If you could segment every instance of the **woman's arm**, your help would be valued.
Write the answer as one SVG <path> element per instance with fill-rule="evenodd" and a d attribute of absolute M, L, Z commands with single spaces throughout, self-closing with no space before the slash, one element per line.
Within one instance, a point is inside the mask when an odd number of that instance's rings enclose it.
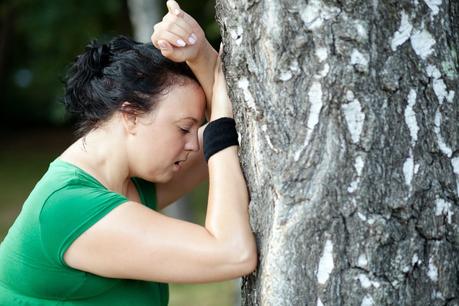
<path fill-rule="evenodd" d="M 216 64 L 218 55 L 206 38 L 202 29 L 194 19 L 180 8 L 176 1 L 167 1 L 168 12 L 161 22 L 155 25 L 153 34 L 151 38 L 153 44 L 160 49 L 163 55 L 171 60 L 178 62 L 185 61 L 192 70 L 204 91 L 207 100 L 206 115 L 207 120 L 210 120 L 211 108 L 211 102 L 213 93 L 214 75 L 214 68 Z M 163 209 L 185 194 L 189 192 L 201 182 L 208 179 L 208 168 L 203 153 L 202 133 L 205 127 L 199 128 L 199 141 L 200 151 L 191 153 L 188 160 L 184 163 L 180 175 L 175 176 L 172 180 L 166 183 L 156 184 L 157 194 L 157 204 L 159 209 Z M 180 39 L 183 43 L 177 43 Z"/>
<path fill-rule="evenodd" d="M 206 95 L 207 105 L 206 115 L 209 121 L 211 110 L 212 91 L 214 80 L 214 68 L 217 61 L 218 54 L 206 39 L 204 32 L 197 22 L 189 15 L 180 8 L 177 2 L 172 0 L 167 1 L 168 12 L 163 18 L 163 20 L 154 26 L 154 32 L 151 37 L 152 42 L 162 53 L 166 57 L 177 62 L 186 62 L 197 78 Z"/>

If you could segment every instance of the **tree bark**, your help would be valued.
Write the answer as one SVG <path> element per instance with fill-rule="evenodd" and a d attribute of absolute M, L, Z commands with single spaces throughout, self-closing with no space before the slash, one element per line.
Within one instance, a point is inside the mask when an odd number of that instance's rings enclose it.
<path fill-rule="evenodd" d="M 242 305 L 459 305 L 459 109 L 458 90 L 459 2 L 455 0 L 350 1 L 330 0 L 286 1 L 268 0 L 217 0 L 217 15 L 224 44 L 224 66 L 238 130 L 241 135 L 241 161 L 251 194 L 250 214 L 259 249 L 258 270 L 242 280 Z"/>

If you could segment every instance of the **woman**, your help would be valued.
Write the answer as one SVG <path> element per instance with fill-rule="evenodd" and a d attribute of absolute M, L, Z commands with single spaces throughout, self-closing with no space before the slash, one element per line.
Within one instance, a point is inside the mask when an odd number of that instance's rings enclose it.
<path fill-rule="evenodd" d="M 80 132 L 82 136 L 51 163 L 47 172 L 35 187 L 0 247 L 0 305 L 168 305 L 168 282 L 183 283 L 200 283 L 232 279 L 252 272 L 257 264 L 256 244 L 249 224 L 247 191 L 237 155 L 237 140 L 230 100 L 227 95 L 219 57 L 206 40 L 200 26 L 173 1 L 167 1 L 169 12 L 155 28 L 152 39 L 154 46 L 136 43 L 124 37 L 115 38 L 107 45 L 90 44 L 84 53 L 77 58 L 68 75 L 64 102 L 69 110 L 81 116 Z M 208 177 L 209 181 L 209 196 L 205 227 L 164 216 L 158 212 Z M 205 112 L 209 122 L 203 135 Z"/>

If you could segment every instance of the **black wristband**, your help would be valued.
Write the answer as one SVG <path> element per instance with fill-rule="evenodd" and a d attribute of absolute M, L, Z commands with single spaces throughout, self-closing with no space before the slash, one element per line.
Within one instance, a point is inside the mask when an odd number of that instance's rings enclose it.
<path fill-rule="evenodd" d="M 227 117 L 223 117 L 216 120 L 209 122 L 204 131 L 203 136 L 204 149 L 204 154 L 206 161 L 214 154 L 230 146 L 238 145 L 238 137 L 235 125 L 234 119 Z"/>

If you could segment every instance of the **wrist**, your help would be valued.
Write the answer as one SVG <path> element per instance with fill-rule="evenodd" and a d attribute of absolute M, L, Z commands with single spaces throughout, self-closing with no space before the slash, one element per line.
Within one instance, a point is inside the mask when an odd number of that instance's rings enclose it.
<path fill-rule="evenodd" d="M 210 44 L 206 39 L 201 48 L 202 49 L 197 52 L 197 55 L 193 58 L 186 60 L 187 65 L 192 69 L 195 67 L 201 66 L 205 67 L 209 67 L 209 63 L 216 62 L 218 55 L 216 51 Z M 212 67 L 214 66 L 213 64 Z"/>

